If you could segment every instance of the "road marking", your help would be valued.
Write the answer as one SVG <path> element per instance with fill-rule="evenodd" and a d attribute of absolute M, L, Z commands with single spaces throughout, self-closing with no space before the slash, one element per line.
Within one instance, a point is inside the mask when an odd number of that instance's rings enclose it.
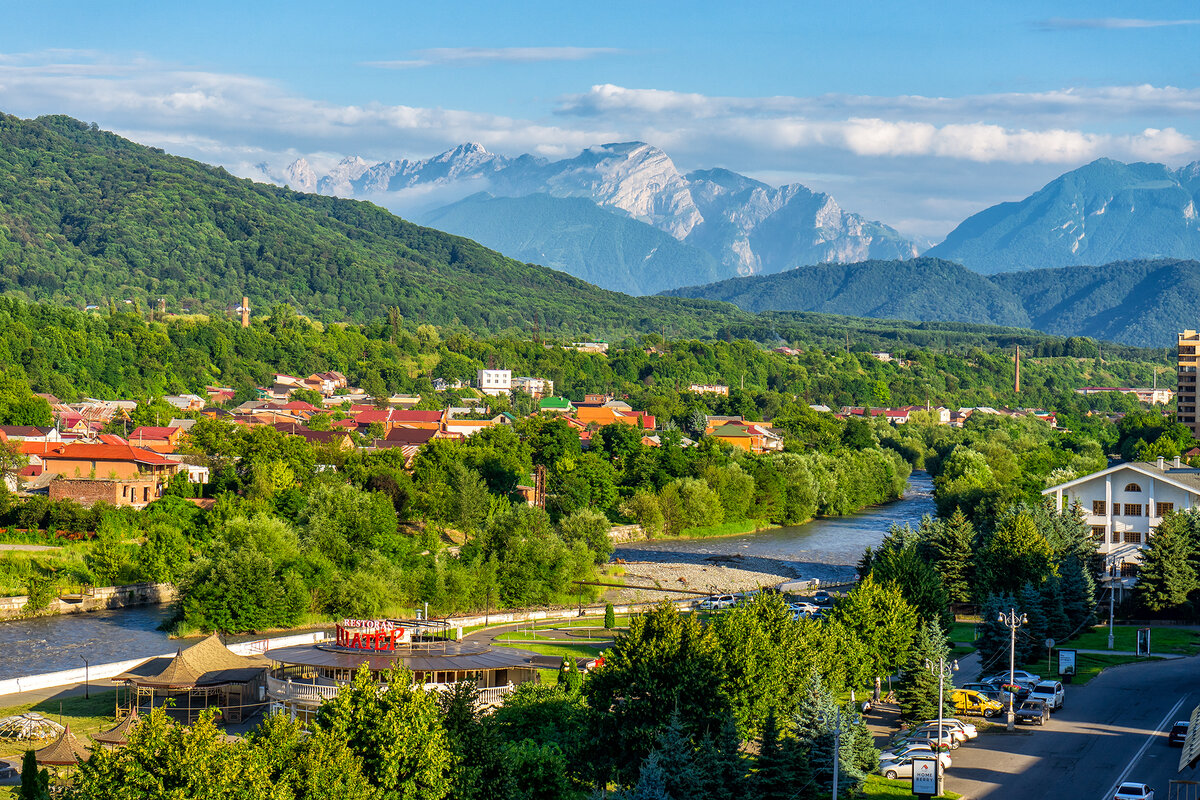
<path fill-rule="evenodd" d="M 1108 792 L 1104 795 L 1103 800 L 1108 800 L 1114 796 L 1119 786 L 1125 781 L 1135 765 L 1145 753 L 1161 732 L 1191 694 L 1182 696 L 1179 700 L 1167 713 L 1137 752 L 1127 764 L 1125 768 Z"/>

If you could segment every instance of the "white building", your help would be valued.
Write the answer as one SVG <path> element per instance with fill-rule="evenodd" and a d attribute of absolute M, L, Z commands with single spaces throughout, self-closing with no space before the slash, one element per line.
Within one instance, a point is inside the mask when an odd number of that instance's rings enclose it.
<path fill-rule="evenodd" d="M 511 394 L 512 386 L 512 371 L 505 369 L 483 369 L 477 371 L 477 386 L 483 393 L 491 396 L 506 395 Z"/>
<path fill-rule="evenodd" d="M 1056 509 L 1069 509 L 1078 504 L 1084 513 L 1084 521 L 1090 526 L 1099 552 L 1103 555 L 1108 576 L 1127 579 L 1121 582 L 1130 586 L 1134 581 L 1144 547 L 1164 516 L 1171 511 L 1184 511 L 1200 505 L 1200 470 L 1181 465 L 1177 457 L 1173 463 L 1160 458 L 1155 462 L 1135 462 L 1123 463 L 1044 490 L 1041 494 L 1053 497 Z"/>
<path fill-rule="evenodd" d="M 725 396 L 729 396 L 729 387 L 725 385 L 705 384 L 693 384 L 689 386 L 689 391 L 693 393 L 704 394 L 711 394 Z"/>
<path fill-rule="evenodd" d="M 520 376 L 512 379 L 512 389 L 524 392 L 536 399 L 540 399 L 554 395 L 554 384 L 553 380 L 535 377 Z"/>

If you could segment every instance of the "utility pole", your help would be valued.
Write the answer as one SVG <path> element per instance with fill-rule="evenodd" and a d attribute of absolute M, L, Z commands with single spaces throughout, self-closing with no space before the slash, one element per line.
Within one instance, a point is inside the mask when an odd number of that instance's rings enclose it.
<path fill-rule="evenodd" d="M 1110 606 L 1110 614 L 1108 640 L 1108 650 L 1114 650 L 1114 607 L 1115 587 L 1113 577 L 1110 575 L 1109 582 Z"/>
<path fill-rule="evenodd" d="M 1012 733 L 1015 721 L 1013 703 L 1015 694 L 1014 690 L 1015 678 L 1015 635 L 1018 628 L 1029 621 L 1024 613 L 1018 617 L 1014 609 L 1010 609 L 1010 613 L 1001 612 L 998 617 L 998 621 L 1010 628 L 1010 678 L 1008 691 L 1007 730 Z"/>

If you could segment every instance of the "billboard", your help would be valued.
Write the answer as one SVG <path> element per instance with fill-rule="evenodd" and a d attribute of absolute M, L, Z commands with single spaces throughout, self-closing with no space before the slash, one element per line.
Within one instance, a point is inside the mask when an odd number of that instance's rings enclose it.
<path fill-rule="evenodd" d="M 922 758 L 912 759 L 912 791 L 914 795 L 936 796 L 938 792 L 937 770 L 938 764 L 936 757 Z"/>
<path fill-rule="evenodd" d="M 1072 675 L 1076 675 L 1076 650 L 1072 649 L 1060 649 L 1058 652 L 1059 661 L 1058 672 L 1060 676 Z"/>

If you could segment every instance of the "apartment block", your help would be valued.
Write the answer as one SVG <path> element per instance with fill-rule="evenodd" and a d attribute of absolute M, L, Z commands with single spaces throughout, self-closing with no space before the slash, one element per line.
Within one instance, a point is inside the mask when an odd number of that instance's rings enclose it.
<path fill-rule="evenodd" d="M 1197 349 L 1200 344 L 1200 335 L 1194 330 L 1186 330 L 1178 335 L 1178 357 L 1177 420 L 1191 429 L 1194 436 L 1200 437 L 1200 424 L 1197 412 L 1197 374 L 1198 358 Z"/>

